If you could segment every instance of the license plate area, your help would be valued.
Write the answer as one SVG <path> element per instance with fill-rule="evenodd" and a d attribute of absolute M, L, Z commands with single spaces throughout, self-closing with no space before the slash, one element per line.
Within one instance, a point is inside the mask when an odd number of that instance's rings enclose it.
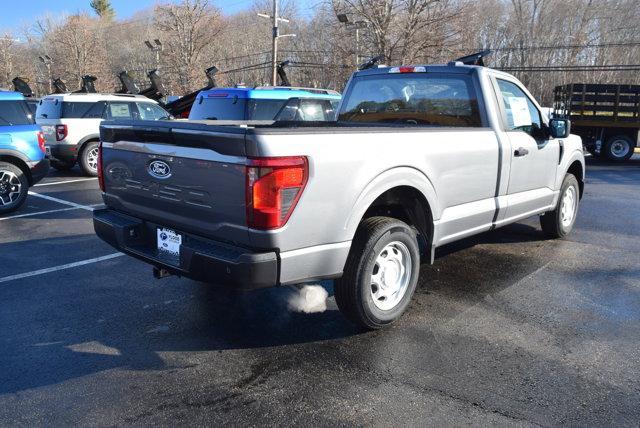
<path fill-rule="evenodd" d="M 157 248 L 159 257 L 166 260 L 175 265 L 179 265 L 180 255 L 180 250 L 183 240 L 182 235 L 168 228 L 159 228 L 157 230 Z"/>

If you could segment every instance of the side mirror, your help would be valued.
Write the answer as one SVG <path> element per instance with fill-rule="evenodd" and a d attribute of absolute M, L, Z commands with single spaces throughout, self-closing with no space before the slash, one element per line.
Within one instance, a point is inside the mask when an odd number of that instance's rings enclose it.
<path fill-rule="evenodd" d="M 551 137 L 556 138 L 567 138 L 570 134 L 571 123 L 569 119 L 564 119 L 554 118 L 549 121 L 549 129 Z"/>

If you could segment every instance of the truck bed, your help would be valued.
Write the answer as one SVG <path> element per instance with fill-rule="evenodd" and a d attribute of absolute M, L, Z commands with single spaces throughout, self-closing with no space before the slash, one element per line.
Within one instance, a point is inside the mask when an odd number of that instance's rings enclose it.
<path fill-rule="evenodd" d="M 570 84 L 556 87 L 554 91 L 554 112 L 556 116 L 570 118 L 576 126 L 595 126 L 640 127 L 640 85 L 592 84 Z"/>

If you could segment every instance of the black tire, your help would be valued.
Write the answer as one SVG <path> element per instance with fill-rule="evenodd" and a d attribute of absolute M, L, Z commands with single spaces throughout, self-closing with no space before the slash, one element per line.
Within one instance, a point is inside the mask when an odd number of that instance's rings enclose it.
<path fill-rule="evenodd" d="M 98 176 L 96 159 L 97 160 L 98 141 L 90 141 L 84 145 L 78 159 L 79 164 L 84 174 L 90 176 Z"/>
<path fill-rule="evenodd" d="M 75 165 L 75 162 L 65 162 L 57 160 L 51 160 L 50 163 L 51 167 L 59 171 L 68 171 L 72 169 Z"/>
<path fill-rule="evenodd" d="M 13 164 L 6 162 L 0 162 L 0 214 L 5 214 L 16 210 L 22 206 L 27 198 L 29 183 L 27 178 L 22 170 Z M 14 192 L 17 188 L 18 192 Z"/>
<path fill-rule="evenodd" d="M 415 290 L 419 274 L 420 264 L 420 254 L 415 231 L 403 222 L 396 219 L 385 217 L 373 217 L 363 220 L 356 233 L 346 264 L 343 276 L 335 282 L 334 288 L 336 301 L 340 310 L 350 321 L 366 329 L 378 329 L 390 324 L 400 317 L 408 305 Z M 402 251 L 406 250 L 411 261 L 411 268 L 404 271 L 410 271 L 408 281 L 401 298 L 399 292 L 397 296 L 398 300 L 392 308 L 385 310 L 378 307 L 372 295 L 372 275 L 376 266 L 377 259 L 389 245 L 397 245 L 402 244 Z M 396 247 L 391 247 L 394 252 Z"/>
<path fill-rule="evenodd" d="M 572 230 L 578 213 L 580 198 L 580 191 L 578 181 L 574 175 L 568 173 L 564 178 L 557 204 L 555 209 L 540 216 L 540 222 L 543 232 L 548 238 L 555 239 L 566 237 Z M 575 200 L 573 215 L 569 223 L 563 222 L 563 214 L 562 210 L 565 199 L 565 195 L 570 187 L 573 189 L 573 193 Z"/>
<path fill-rule="evenodd" d="M 630 136 L 622 134 L 614 136 L 608 138 L 602 149 L 602 152 L 609 160 L 617 162 L 622 162 L 630 159 L 633 155 L 636 144 Z"/>

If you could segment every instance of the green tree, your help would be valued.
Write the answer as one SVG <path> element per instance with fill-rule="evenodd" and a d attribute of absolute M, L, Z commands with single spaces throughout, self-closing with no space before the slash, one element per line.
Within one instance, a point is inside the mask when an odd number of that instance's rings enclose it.
<path fill-rule="evenodd" d="M 111 4 L 110 0 L 91 0 L 90 5 L 97 15 L 101 18 L 109 20 L 113 19 L 115 15 L 115 12 Z"/>

